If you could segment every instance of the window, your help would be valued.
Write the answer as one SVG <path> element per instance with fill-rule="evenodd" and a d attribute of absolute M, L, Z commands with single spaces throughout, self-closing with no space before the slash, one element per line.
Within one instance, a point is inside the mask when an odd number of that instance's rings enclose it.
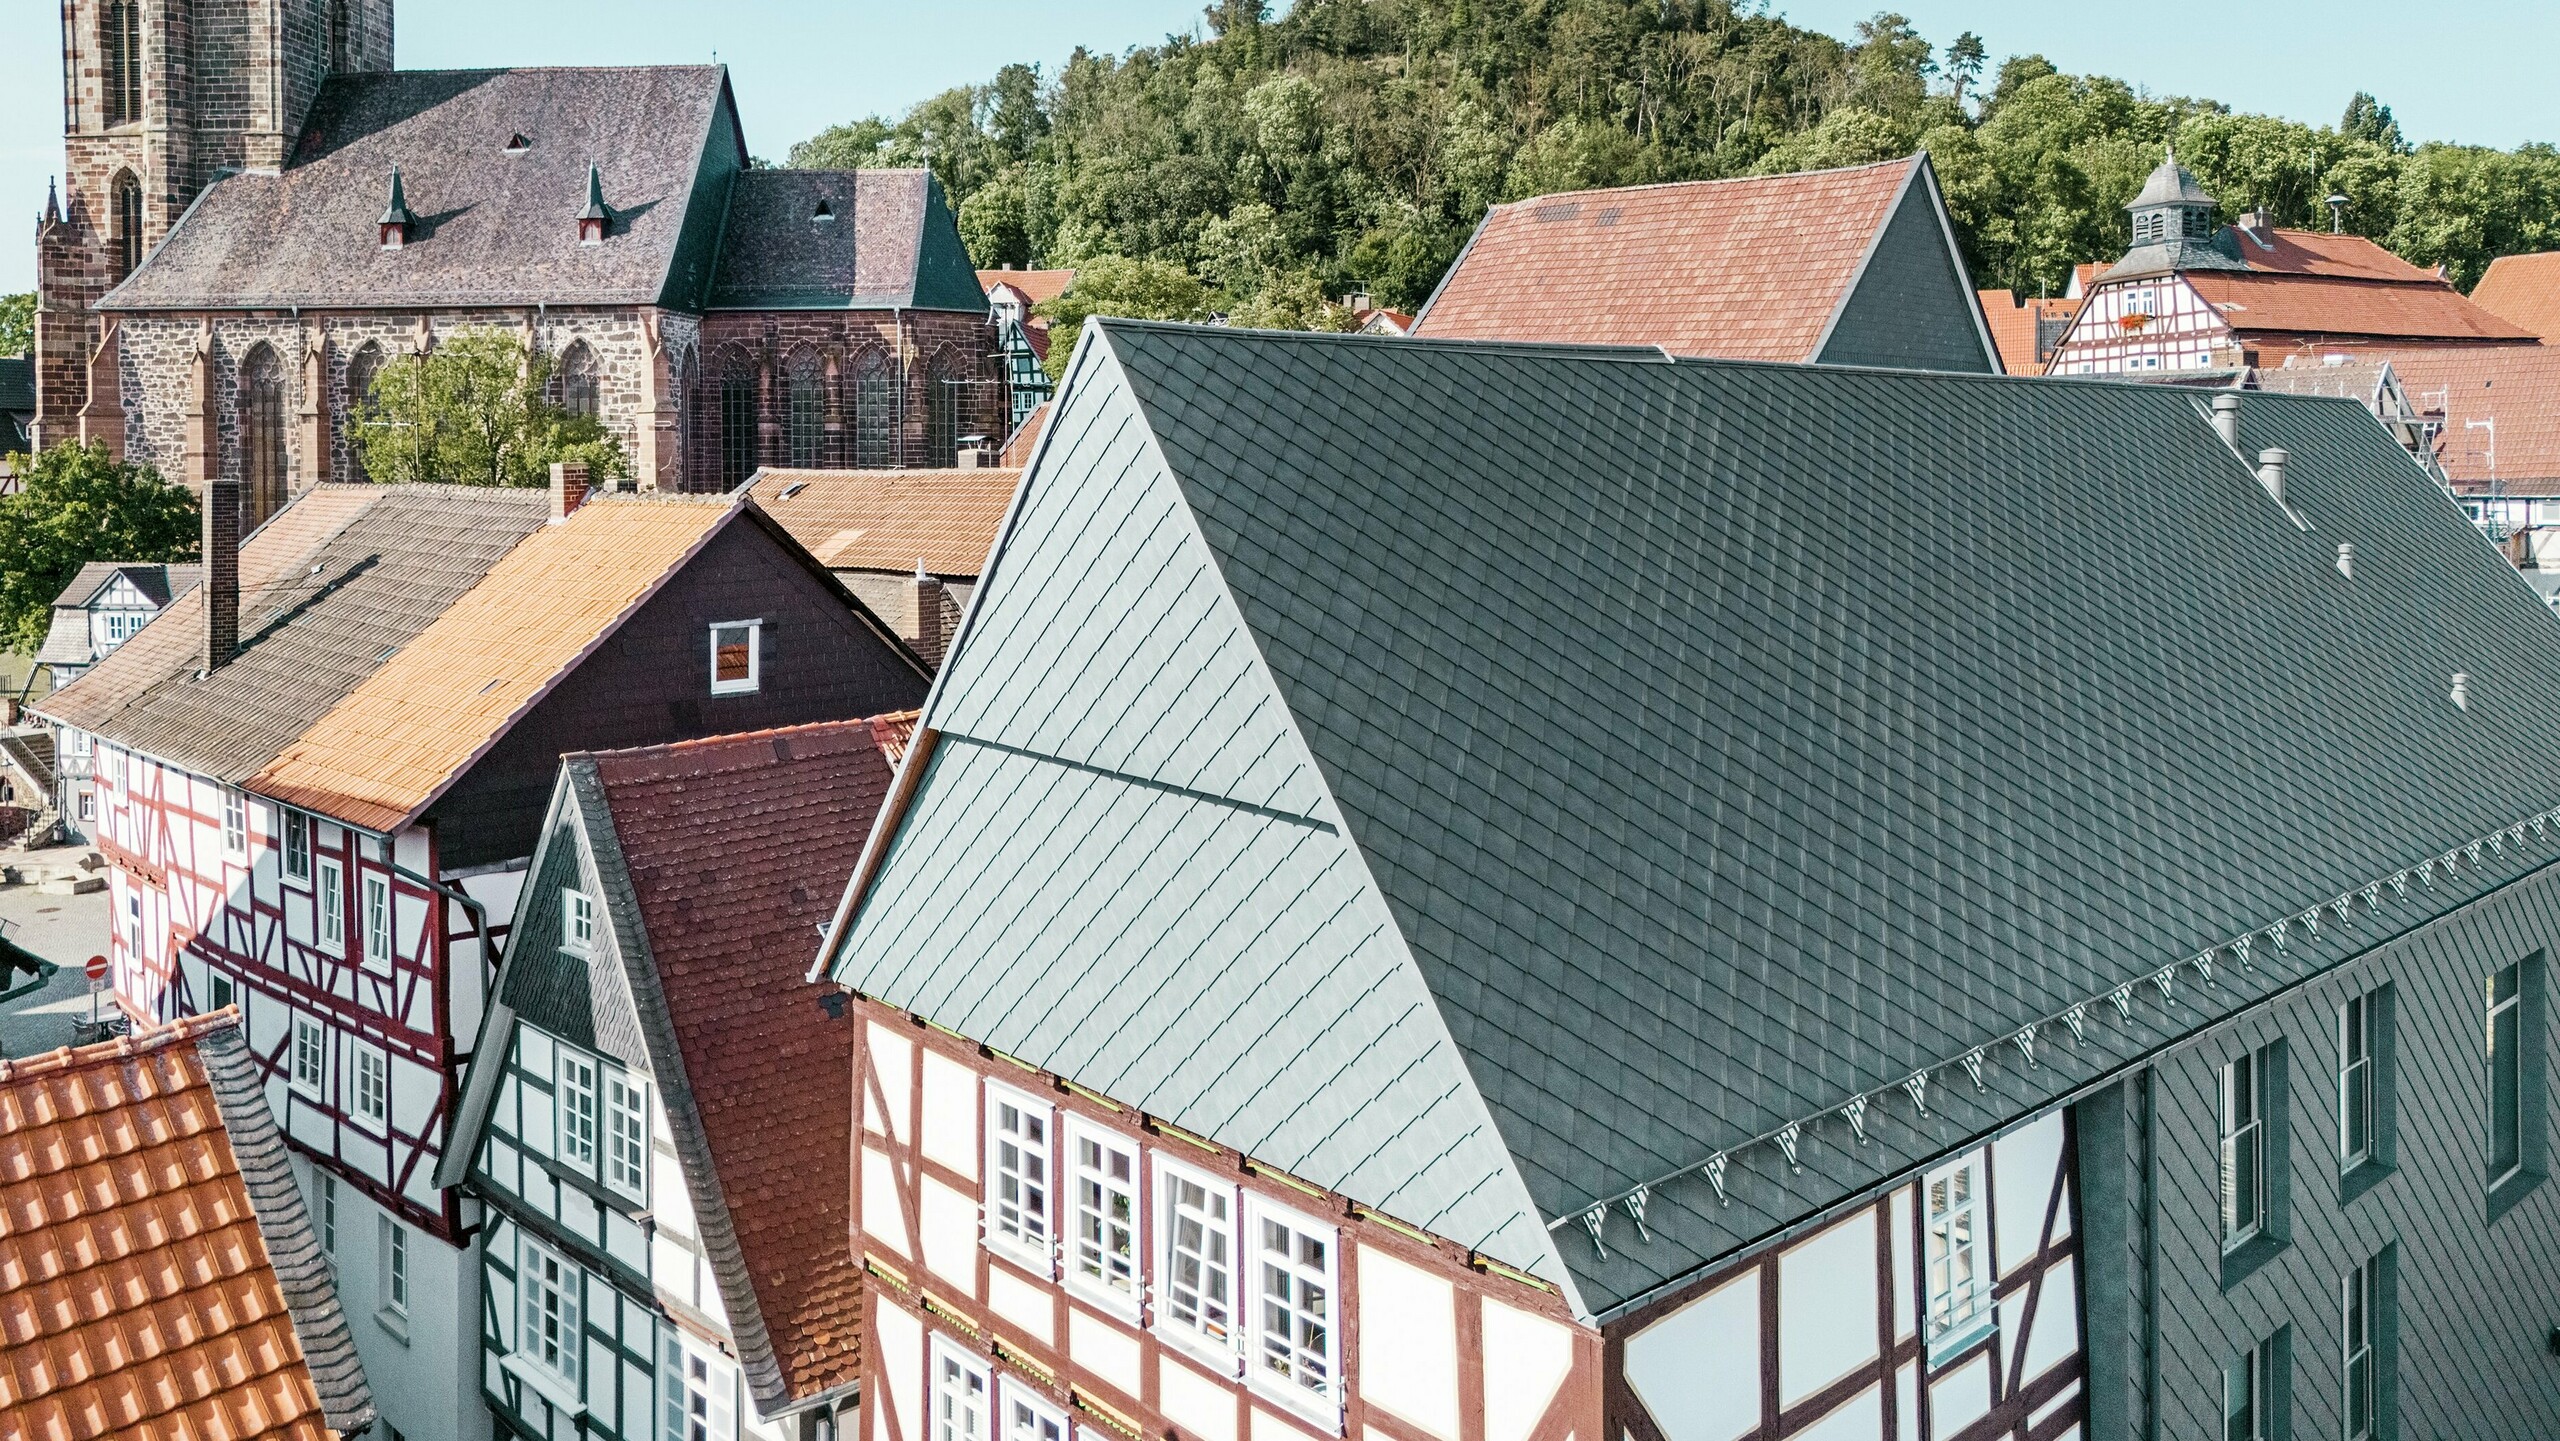
<path fill-rule="evenodd" d="M 557 1157 L 592 1174 L 595 1165 L 597 1130 L 596 1063 L 562 1042 L 556 1048 L 555 1084 L 557 1107 Z"/>
<path fill-rule="evenodd" d="M 292 1017 L 292 1036 L 290 1062 L 290 1083 L 293 1089 L 313 1099 L 323 1098 L 325 1084 L 326 1032 L 321 1022 L 307 1015 L 297 1014 Z"/>
<path fill-rule="evenodd" d="M 2242 1353 L 2224 1372 L 2223 1393 L 2224 1441 L 2274 1441 L 2269 1390 L 2272 1368 L 2271 1346 L 2263 1342 Z"/>
<path fill-rule="evenodd" d="M 353 1112 L 358 1123 L 378 1133 L 387 1128 L 388 1098 L 388 1067 L 386 1054 L 378 1048 L 361 1042 L 351 1044 L 354 1061 Z"/>
<path fill-rule="evenodd" d="M 580 1333 L 580 1307 L 584 1286 L 583 1273 L 528 1233 L 520 1231 L 518 1289 L 520 1316 L 515 1352 L 565 1383 L 574 1395 L 579 1382 L 583 1345 Z"/>
<path fill-rule="evenodd" d="M 350 45 L 349 7 L 346 0 L 330 0 L 328 15 L 328 33 L 331 71 L 344 72 L 349 69 Z"/>
<path fill-rule="evenodd" d="M 218 1011 L 233 1004 L 235 999 L 235 987 L 231 979 L 219 974 L 209 976 L 209 988 L 210 1010 Z"/>
<path fill-rule="evenodd" d="M 2225 1066 L 2221 1074 L 2220 1178 L 2223 1249 L 2232 1251 L 2260 1234 L 2267 1217 L 2263 1070 L 2258 1053 L 2241 1056 Z"/>
<path fill-rule="evenodd" d="M 385 1216 L 383 1220 L 383 1309 L 398 1317 L 406 1318 L 410 1311 L 410 1285 L 407 1232 L 399 1223 Z"/>
<path fill-rule="evenodd" d="M 2373 1090 L 2374 1075 L 2370 1003 L 2367 997 L 2353 997 L 2340 1010 L 2339 1149 L 2343 1168 L 2350 1169 L 2370 1158 L 2372 1150 Z"/>
<path fill-rule="evenodd" d="M 315 901 L 318 935 L 323 944 L 335 946 L 343 945 L 345 937 L 344 901 L 341 862 L 322 858 L 318 863 Z"/>
<path fill-rule="evenodd" d="M 2521 965 L 2510 965 L 2494 973 L 2488 980 L 2486 1043 L 2490 1076 L 2489 1169 L 2493 1185 L 2516 1174 L 2523 1162 L 2523 1098 Z"/>
<path fill-rule="evenodd" d="M 94 792 L 83 788 L 78 795 L 78 817 L 82 822 L 94 823 L 96 819 L 96 805 Z"/>
<path fill-rule="evenodd" d="M 1160 1253 L 1157 1321 L 1171 1336 L 1226 1352 L 1234 1349 L 1233 1189 L 1159 1159 Z"/>
<path fill-rule="evenodd" d="M 852 389 L 855 466 L 859 468 L 889 468 L 900 464 L 898 436 L 900 418 L 898 385 L 886 358 L 875 350 L 858 364 Z"/>
<path fill-rule="evenodd" d="M 1007 1376 L 1003 1388 L 1001 1441 L 1068 1441 L 1067 1422 L 1061 1411 L 1017 1380 Z"/>
<path fill-rule="evenodd" d="M 141 928 L 142 906 L 141 896 L 138 888 L 127 890 L 125 912 L 125 947 L 129 955 L 138 960 L 141 956 Z"/>
<path fill-rule="evenodd" d="M 734 1373 L 726 1359 L 709 1351 L 693 1338 L 670 1330 L 663 1339 L 661 1355 L 662 1441 L 735 1441 Z"/>
<path fill-rule="evenodd" d="M 112 240 L 117 266 L 116 277 L 119 281 L 137 269 L 142 259 L 144 231 L 142 190 L 138 180 L 128 171 L 118 172 L 112 188 Z M 111 639 L 123 639 L 113 635 L 111 626 Z"/>
<path fill-rule="evenodd" d="M 111 0 L 102 17 L 100 43 L 103 65 L 105 123 L 111 127 L 135 123 L 142 119 L 141 80 L 144 58 L 139 16 L 140 0 Z"/>
<path fill-rule="evenodd" d="M 760 687 L 760 620 L 716 624 L 710 627 L 711 694 L 718 695 L 755 692 Z"/>
<path fill-rule="evenodd" d="M 261 341 L 249 351 L 240 366 L 238 389 L 239 463 L 244 531 L 254 527 L 284 505 L 288 464 L 283 367 L 273 347 Z"/>
<path fill-rule="evenodd" d="M 364 463 L 363 443 L 365 431 L 378 423 L 374 418 L 373 385 L 382 365 L 383 353 L 378 343 L 367 340 L 349 361 L 345 372 L 348 479 L 359 484 L 369 479 Z"/>
<path fill-rule="evenodd" d="M 337 1262 L 338 1208 L 337 1182 L 332 1174 L 315 1167 L 317 1190 L 316 1218 L 320 1246 L 325 1260 L 334 1268 Z"/>
<path fill-rule="evenodd" d="M 650 1142 L 650 1115 L 645 1082 L 632 1079 L 619 1070 L 609 1071 L 606 1082 L 606 1181 L 610 1187 L 645 1206 L 647 1199 L 647 1164 Z"/>
<path fill-rule="evenodd" d="M 1333 1228 L 1311 1222 L 1256 1199 L 1250 1203 L 1248 1274 L 1252 1292 L 1250 1376 L 1292 1402 L 1334 1402 L 1337 1398 L 1334 1318 L 1336 1234 Z"/>
<path fill-rule="evenodd" d="M 1137 1307 L 1137 1155 L 1135 1147 L 1099 1127 L 1070 1120 L 1068 1128 L 1070 1202 L 1073 1210 L 1067 1280 L 1129 1316 Z"/>
<path fill-rule="evenodd" d="M 245 856 L 247 849 L 246 801 L 243 794 L 235 790 L 224 790 L 221 799 L 221 825 L 223 846 L 225 854 L 236 859 Z"/>
<path fill-rule="evenodd" d="M 391 907 L 389 880 L 384 876 L 368 875 L 362 878 L 363 896 L 363 963 L 369 969 L 389 971 L 392 960 Z"/>
<path fill-rule="evenodd" d="M 2346 1441 L 2366 1441 L 2375 1434 L 2377 1393 L 2375 1327 L 2380 1289 L 2380 1256 L 2349 1271 L 2342 1281 L 2343 1435 Z"/>
<path fill-rule="evenodd" d="M 991 1441 L 989 1423 L 990 1374 L 982 1364 L 937 1335 L 933 1341 L 930 1441 Z"/>
<path fill-rule="evenodd" d="M 584 341 L 573 341 L 561 354 L 555 377 L 555 387 L 559 405 L 572 415 L 593 418 L 600 414 L 599 383 L 595 354 Z"/>
<path fill-rule="evenodd" d="M 723 489 L 733 489 L 757 469 L 759 407 L 757 372 L 743 361 L 734 362 L 721 379 L 720 406 L 721 430 L 721 476 Z"/>
<path fill-rule="evenodd" d="M 825 464 L 825 377 L 818 358 L 805 350 L 794 359 L 788 378 L 787 411 L 787 437 L 790 465 L 802 468 L 814 468 Z"/>
<path fill-rule="evenodd" d="M 562 944 L 564 949 L 582 957 L 590 950 L 594 935 L 594 909 L 592 897 L 575 889 L 563 889 L 562 894 Z"/>
<path fill-rule="evenodd" d="M 966 381 L 944 374 L 938 366 L 929 383 L 925 439 L 926 465 L 947 468 L 955 463 L 961 427 L 961 414 Z"/>
<path fill-rule="evenodd" d="M 1925 1184 L 1927 1291 L 1929 1338 L 1933 1350 L 1947 1351 L 1968 1343 L 1987 1330 L 1992 1319 L 1988 1258 L 1983 1254 L 1984 1234 L 1978 1157 L 1971 1157 L 1928 1178 Z"/>
<path fill-rule="evenodd" d="M 310 818 L 302 812 L 285 808 L 282 813 L 283 823 L 283 867 L 285 875 L 291 879 L 308 880 L 311 874 L 311 849 Z"/>
<path fill-rule="evenodd" d="M 987 1191 L 985 1202 L 988 1241 L 1048 1274 L 1051 1237 L 1051 1107 L 991 1082 L 987 1087 Z"/>

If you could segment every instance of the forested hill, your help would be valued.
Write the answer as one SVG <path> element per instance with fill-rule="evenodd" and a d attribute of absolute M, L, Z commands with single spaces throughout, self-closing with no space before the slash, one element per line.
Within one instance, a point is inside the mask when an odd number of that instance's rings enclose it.
<path fill-rule="evenodd" d="M 840 124 L 790 150 L 793 165 L 932 165 L 959 204 L 960 225 L 979 264 L 1082 265 L 1116 310 L 1173 315 L 1220 309 L 1250 324 L 1322 324 L 1321 297 L 1359 290 L 1403 309 L 1423 300 L 1490 202 L 1585 187 L 1847 165 L 1929 150 L 1980 285 L 2060 293 L 2075 262 L 2116 257 L 2127 245 L 2126 203 L 2168 140 L 2232 215 L 2263 204 L 2284 224 L 2326 225 L 2325 195 L 2347 195 L 2346 225 L 2469 285 L 2495 254 L 2560 245 L 2560 151 L 2405 144 L 2386 107 L 2356 94 L 2337 126 L 2308 127 L 2201 100 L 2150 96 L 2115 78 L 2062 75 L 2038 56 L 2013 57 L 1991 69 L 1975 36 L 1924 38 L 1897 14 L 1879 14 L 1846 43 L 1727 0 L 1301 0 L 1276 18 L 1254 0 L 1223 0 L 1201 32 L 1116 57 L 1079 51 L 1053 74 L 1007 65 L 982 86 L 950 90 L 906 114 Z"/>

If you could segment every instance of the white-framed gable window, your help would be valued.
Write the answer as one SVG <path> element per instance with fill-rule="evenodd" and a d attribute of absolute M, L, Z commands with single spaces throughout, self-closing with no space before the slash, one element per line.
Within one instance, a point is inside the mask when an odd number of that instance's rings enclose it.
<path fill-rule="evenodd" d="M 999 1441 L 1068 1441 L 1068 1424 L 1063 1412 L 1036 1391 L 1008 1375 L 1002 1384 Z"/>
<path fill-rule="evenodd" d="M 1048 1276 L 1051 1267 L 1053 1107 L 991 1080 L 986 1087 L 986 1172 L 984 1206 L 988 1245 Z"/>
<path fill-rule="evenodd" d="M 1139 1165 L 1137 1147 L 1126 1138 L 1093 1123 L 1070 1117 L 1066 1123 L 1070 1220 L 1066 1278 L 1071 1287 L 1131 1320 L 1137 1315 L 1139 1294 L 1138 1221 Z"/>
<path fill-rule="evenodd" d="M 692 1337 L 670 1328 L 663 1338 L 660 1357 L 661 1441 L 736 1441 L 736 1371 L 729 1361 Z"/>
<path fill-rule="evenodd" d="M 1235 1187 L 1158 1154 L 1154 1160 L 1157 1179 L 1156 1330 L 1196 1352 L 1207 1352 L 1223 1358 L 1231 1371 L 1236 1350 L 1235 1283 Z"/>
<path fill-rule="evenodd" d="M 587 956 L 592 946 L 595 930 L 595 914 L 593 898 L 582 891 L 566 888 L 561 891 L 562 948 L 575 956 Z"/>
<path fill-rule="evenodd" d="M 595 1169 L 598 1121 L 597 1067 L 595 1061 L 565 1042 L 555 1043 L 556 1155 L 559 1160 L 591 1174 Z"/>
<path fill-rule="evenodd" d="M 311 823 L 308 814 L 285 807 L 282 811 L 282 832 L 283 872 L 288 879 L 308 881 L 311 876 L 312 861 L 311 846 Z"/>
<path fill-rule="evenodd" d="M 651 1128 L 647 1084 L 617 1068 L 608 1070 L 605 1080 L 605 1181 L 611 1189 L 645 1207 L 648 1197 L 648 1161 Z"/>
<path fill-rule="evenodd" d="M 327 1031 L 317 1018 L 296 1012 L 291 1019 L 289 1082 L 292 1090 L 312 1100 L 324 1099 L 326 1080 Z"/>
<path fill-rule="evenodd" d="M 389 881 L 385 876 L 367 875 L 362 878 L 362 958 L 365 969 L 387 973 L 392 967 L 392 905 Z"/>
<path fill-rule="evenodd" d="M 1249 1378 L 1260 1389 L 1298 1407 L 1320 1412 L 1329 1423 L 1337 1418 L 1340 1399 L 1338 1336 L 1336 1324 L 1338 1237 L 1336 1228 L 1306 1218 L 1258 1197 L 1246 1197 L 1247 1243 L 1243 1260 L 1249 1295 Z"/>
<path fill-rule="evenodd" d="M 345 903 L 342 863 L 336 860 L 324 858 L 317 861 L 314 900 L 319 940 L 325 945 L 343 946 L 345 939 Z"/>
<path fill-rule="evenodd" d="M 710 693 L 715 696 L 756 692 L 760 687 L 760 643 L 761 619 L 713 624 L 709 629 Z"/>
<path fill-rule="evenodd" d="M 991 1373 L 986 1365 L 939 1334 L 932 1336 L 929 1441 L 991 1441 Z"/>
<path fill-rule="evenodd" d="M 1988 1329 L 1993 1317 L 1989 1258 L 1985 1253 L 1985 1228 L 1982 1201 L 1979 1153 L 1929 1175 L 1924 1182 L 1926 1297 L 1929 1343 L 1940 1354 L 1970 1342 Z"/>
<path fill-rule="evenodd" d="M 223 848 L 226 855 L 233 859 L 246 858 L 248 844 L 247 803 L 243 793 L 235 789 L 225 788 L 221 794 L 221 827 Z"/>
<path fill-rule="evenodd" d="M 573 1397 L 578 1393 L 583 1346 L 580 1316 L 584 1285 L 583 1272 L 528 1232 L 520 1230 L 518 1290 L 520 1316 L 515 1352 L 566 1386 Z"/>
<path fill-rule="evenodd" d="M 383 1049 L 365 1041 L 350 1041 L 353 1064 L 352 1112 L 358 1124 L 378 1135 L 387 1129 L 388 1107 L 388 1061 Z"/>

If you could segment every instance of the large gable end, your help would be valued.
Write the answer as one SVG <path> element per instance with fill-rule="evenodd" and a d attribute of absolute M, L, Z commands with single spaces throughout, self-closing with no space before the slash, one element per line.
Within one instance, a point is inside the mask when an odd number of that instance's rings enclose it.
<path fill-rule="evenodd" d="M 1909 179 L 1875 240 L 1813 358 L 1822 362 L 1994 374 L 2002 369 L 1946 214 L 1931 166 L 1924 155 L 1913 165 Z"/>

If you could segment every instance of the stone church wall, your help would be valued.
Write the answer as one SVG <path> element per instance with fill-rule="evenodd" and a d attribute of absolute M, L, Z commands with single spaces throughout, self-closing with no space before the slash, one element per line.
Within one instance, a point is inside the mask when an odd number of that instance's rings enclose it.
<path fill-rule="evenodd" d="M 826 395 L 826 436 L 818 461 L 827 468 L 851 467 L 857 463 L 854 378 L 866 360 L 877 354 L 903 379 L 901 412 L 893 426 L 894 464 L 915 467 L 949 464 L 950 458 L 928 446 L 927 401 L 936 380 L 974 381 L 962 404 L 956 435 L 987 435 L 1000 445 L 1008 429 L 1009 406 L 994 328 L 984 314 L 923 311 L 903 312 L 792 311 L 788 312 L 715 312 L 703 317 L 698 348 L 684 378 L 686 489 L 712 492 L 726 487 L 722 390 L 728 375 L 742 370 L 752 375 L 759 397 L 753 468 L 791 465 L 788 429 L 789 375 L 805 355 L 829 375 Z"/>

